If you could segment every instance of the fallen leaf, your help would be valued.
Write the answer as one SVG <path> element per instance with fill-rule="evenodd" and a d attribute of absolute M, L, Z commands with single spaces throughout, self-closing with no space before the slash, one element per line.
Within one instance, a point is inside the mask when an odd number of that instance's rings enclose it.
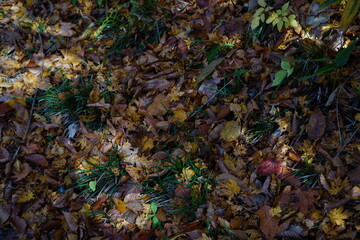
<path fill-rule="evenodd" d="M 78 226 L 78 221 L 77 217 L 73 216 L 75 215 L 72 215 L 76 213 L 64 212 L 63 210 L 63 214 L 68 227 L 71 233 L 72 232 L 77 232 Z"/>
<path fill-rule="evenodd" d="M 351 214 L 351 213 L 347 211 L 344 211 L 344 209 L 342 206 L 338 208 L 332 210 L 327 214 L 330 219 L 331 222 L 335 225 L 344 226 L 345 224 L 345 220 L 352 215 Z"/>
<path fill-rule="evenodd" d="M 220 136 L 224 140 L 229 142 L 237 140 L 241 133 L 241 129 L 239 125 L 236 121 L 228 121 L 225 125 L 221 131 Z"/>
<path fill-rule="evenodd" d="M 316 107 L 312 114 L 311 114 L 309 122 L 306 126 L 306 131 L 310 139 L 315 140 L 319 139 L 320 137 L 324 135 L 326 127 L 326 121 L 325 117 L 321 111 L 319 107 Z"/>
<path fill-rule="evenodd" d="M 280 221 L 280 218 L 276 217 L 277 218 L 271 217 L 270 213 L 271 207 L 267 206 L 262 206 L 258 212 L 257 212 L 259 216 L 260 220 L 260 227 L 261 231 L 265 234 L 267 240 L 268 239 L 272 239 L 277 235 L 278 229 L 278 225 Z"/>
<path fill-rule="evenodd" d="M 44 156 L 40 154 L 33 154 L 25 156 L 25 159 L 30 162 L 37 164 L 43 167 L 47 167 L 48 166 L 48 162 Z"/>

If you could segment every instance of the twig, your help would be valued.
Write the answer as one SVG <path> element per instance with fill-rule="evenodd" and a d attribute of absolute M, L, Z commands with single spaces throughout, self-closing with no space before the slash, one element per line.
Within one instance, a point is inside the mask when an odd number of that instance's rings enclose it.
<path fill-rule="evenodd" d="M 353 133 L 349 139 L 344 143 L 340 150 L 336 153 L 335 157 L 338 157 L 340 154 L 350 142 L 353 137 L 355 136 L 359 129 L 357 128 Z"/>
<path fill-rule="evenodd" d="M 339 134 L 339 139 L 341 145 L 342 143 L 342 136 L 340 124 L 339 121 L 340 123 L 339 116 L 339 98 L 340 92 L 339 90 L 337 95 L 336 102 L 336 117 L 337 123 Z"/>

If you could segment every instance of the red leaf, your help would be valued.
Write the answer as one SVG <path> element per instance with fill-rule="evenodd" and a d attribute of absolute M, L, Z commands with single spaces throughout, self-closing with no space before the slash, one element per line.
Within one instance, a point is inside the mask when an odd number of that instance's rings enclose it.
<path fill-rule="evenodd" d="M 258 173 L 262 175 L 270 175 L 274 173 L 280 174 L 281 172 L 282 174 L 282 166 L 280 162 L 280 160 L 276 159 L 266 158 L 263 162 L 259 164 L 259 166 Z"/>
<path fill-rule="evenodd" d="M 25 159 L 30 162 L 37 164 L 43 167 L 44 167 L 48 166 L 48 162 L 44 156 L 40 154 L 33 154 L 25 156 Z"/>

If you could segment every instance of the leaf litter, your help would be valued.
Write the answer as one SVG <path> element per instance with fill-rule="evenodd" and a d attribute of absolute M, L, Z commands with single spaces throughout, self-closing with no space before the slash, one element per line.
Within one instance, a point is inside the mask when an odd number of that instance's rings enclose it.
<path fill-rule="evenodd" d="M 324 17 L 317 2 L 296 1 L 284 2 L 252 1 L 248 3 L 229 1 L 127 1 L 121 6 L 109 1 L 8 1 L 1 2 L 0 27 L 0 137 L 0 239 L 274 239 L 358 239 L 359 228 L 360 96 L 358 52 L 359 19 L 348 13 L 352 0 L 340 14 L 341 6 L 328 4 L 329 16 Z M 133 25 L 132 31 L 107 32 L 113 25 L 98 25 L 111 12 L 125 30 Z M 292 24 L 288 24 L 286 16 L 274 24 L 271 14 L 290 14 L 280 10 L 282 6 L 291 7 Z M 265 9 L 256 21 L 256 27 L 252 22 L 256 9 Z M 124 45 L 117 41 L 126 33 L 130 40 Z M 342 42 L 342 50 L 327 48 L 334 43 Z M 332 34 L 328 30 L 333 28 L 341 34 Z M 291 74 L 280 72 L 291 68 Z M 146 29 L 142 17 L 148 21 Z"/>

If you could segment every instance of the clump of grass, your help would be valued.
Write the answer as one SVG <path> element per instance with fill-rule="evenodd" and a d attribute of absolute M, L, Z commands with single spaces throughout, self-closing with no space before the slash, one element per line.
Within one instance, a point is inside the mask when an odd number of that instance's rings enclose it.
<path fill-rule="evenodd" d="M 247 138 L 247 142 L 252 145 L 258 142 L 262 136 L 270 135 L 273 132 L 277 126 L 276 122 L 273 120 L 269 118 L 268 118 L 264 120 L 257 120 L 254 128 L 248 130 L 244 133 L 248 133 L 249 135 Z"/>
<path fill-rule="evenodd" d="M 182 158 L 174 158 L 169 153 L 169 157 L 163 161 L 161 165 L 152 166 L 158 169 L 159 175 L 144 182 L 142 186 L 144 190 L 144 193 L 150 196 L 149 202 L 153 202 L 157 204 L 157 206 L 166 208 L 168 210 L 168 214 L 177 214 L 182 213 L 187 216 L 194 218 L 196 209 L 198 208 L 207 201 L 207 195 L 211 188 L 211 174 L 204 164 L 199 160 L 192 161 L 189 156 Z M 176 190 L 179 187 L 188 193 L 181 194 L 182 196 L 176 196 Z"/>
<path fill-rule="evenodd" d="M 64 125 L 68 127 L 72 124 L 80 120 L 85 123 L 87 127 L 94 129 L 98 129 L 102 126 L 101 117 L 101 110 L 97 108 L 91 108 L 87 106 L 87 103 L 94 85 L 91 79 L 87 80 L 81 78 L 81 82 L 75 85 L 70 81 L 66 79 L 59 84 L 55 86 L 49 88 L 41 94 L 39 96 L 39 102 L 42 108 L 39 112 L 45 115 L 45 117 L 50 118 L 57 115 L 62 115 L 64 121 Z"/>
<path fill-rule="evenodd" d="M 319 175 L 309 163 L 308 160 L 307 156 L 304 161 L 304 165 L 300 168 L 293 169 L 292 172 L 293 175 L 299 178 L 300 182 L 305 185 L 311 188 L 312 188 L 318 183 Z"/>
<path fill-rule="evenodd" d="M 74 171 L 79 172 L 78 176 L 69 188 L 81 189 L 80 194 L 84 196 L 88 199 L 102 194 L 103 193 L 111 195 L 116 192 L 119 187 L 119 182 L 120 178 L 126 174 L 125 170 L 122 166 L 124 158 L 120 153 L 121 152 L 114 147 L 112 151 L 107 154 L 107 159 L 98 161 L 98 163 L 94 163 L 94 161 L 86 161 L 86 164 L 90 165 L 90 169 L 79 169 Z"/>
<path fill-rule="evenodd" d="M 143 50 L 147 44 L 156 43 L 160 41 L 161 35 L 166 31 L 166 15 L 164 11 L 160 10 L 158 5 L 157 0 L 145 0 L 141 1 L 133 0 L 129 0 L 112 10 L 110 10 L 106 16 L 97 22 L 98 27 L 96 31 L 96 35 L 95 40 L 99 40 L 103 38 L 110 38 L 114 40 L 114 43 L 108 52 L 107 57 L 111 54 L 119 54 L 122 49 L 131 48 L 135 47 L 139 51 Z"/>

